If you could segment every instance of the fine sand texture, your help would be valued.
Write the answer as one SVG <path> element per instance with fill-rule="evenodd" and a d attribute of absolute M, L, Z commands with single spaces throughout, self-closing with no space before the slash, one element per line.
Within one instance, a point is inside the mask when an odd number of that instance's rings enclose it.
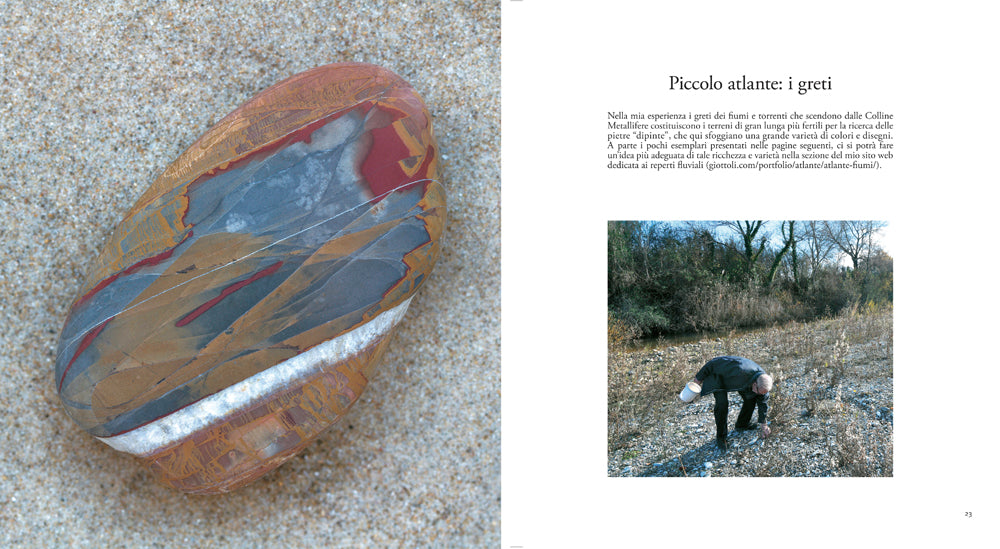
<path fill-rule="evenodd" d="M 54 547 L 499 546 L 500 507 L 500 3 L 496 2 L 298 2 L 102 1 L 78 3 L 16 0 L 2 3 L 0 29 L 0 346 L 0 547 Z M 338 61 L 372 62 L 396 72 L 418 89 L 432 114 L 441 154 L 440 179 L 448 191 L 448 219 L 442 256 L 433 274 L 415 298 L 378 371 L 349 415 L 303 452 L 250 486 L 222 496 L 189 496 L 158 485 L 135 458 L 116 452 L 78 428 L 65 414 L 54 387 L 53 364 L 61 325 L 90 265 L 115 224 L 159 173 L 214 123 L 256 93 L 302 70 Z"/>

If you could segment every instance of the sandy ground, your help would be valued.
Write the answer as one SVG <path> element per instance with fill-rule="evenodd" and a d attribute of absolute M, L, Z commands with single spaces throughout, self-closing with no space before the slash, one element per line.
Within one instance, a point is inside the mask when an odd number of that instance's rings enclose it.
<path fill-rule="evenodd" d="M 137 1 L 78 3 L 4 1 L 0 14 L 0 207 L 2 247 L 0 270 L 0 546 L 341 546 L 499 545 L 500 514 L 500 419 L 499 4 L 445 1 L 400 4 L 393 2 L 225 2 Z M 108 232 L 160 171 L 215 122 L 257 92 L 293 74 L 318 65 L 349 60 L 383 64 L 411 82 L 429 104 L 442 153 L 442 180 L 449 193 L 449 221 L 442 260 L 412 306 L 375 379 L 347 418 L 300 455 L 249 487 L 221 497 L 187 496 L 159 486 L 134 458 L 116 453 L 75 426 L 60 407 L 52 372 L 57 336 L 70 303 Z"/>

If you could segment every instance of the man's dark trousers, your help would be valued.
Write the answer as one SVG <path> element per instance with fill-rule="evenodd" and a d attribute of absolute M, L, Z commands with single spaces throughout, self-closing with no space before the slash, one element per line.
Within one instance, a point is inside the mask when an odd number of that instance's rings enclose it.
<path fill-rule="evenodd" d="M 725 439 L 729 430 L 727 425 L 729 404 L 727 392 L 723 390 L 714 392 L 716 401 L 714 411 L 717 429 L 717 439 Z M 761 396 L 751 391 L 738 391 L 743 399 L 743 403 L 736 422 L 736 427 L 745 427 L 749 426 L 750 419 L 757 404 L 757 399 Z"/>

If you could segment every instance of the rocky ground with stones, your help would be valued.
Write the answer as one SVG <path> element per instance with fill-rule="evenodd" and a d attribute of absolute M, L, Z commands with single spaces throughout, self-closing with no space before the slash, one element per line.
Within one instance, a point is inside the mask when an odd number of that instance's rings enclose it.
<path fill-rule="evenodd" d="M 852 311 L 838 317 L 679 344 L 663 341 L 640 348 L 609 350 L 609 437 L 608 476 L 892 476 L 893 416 L 892 311 Z M 741 355 L 760 363 L 775 379 L 768 416 L 772 434 L 763 439 L 759 430 L 736 431 L 733 426 L 743 400 L 735 393 L 730 394 L 729 449 L 723 453 L 715 447 L 714 400 L 710 395 L 685 405 L 677 396 L 685 384 L 705 362 L 718 355 Z"/>

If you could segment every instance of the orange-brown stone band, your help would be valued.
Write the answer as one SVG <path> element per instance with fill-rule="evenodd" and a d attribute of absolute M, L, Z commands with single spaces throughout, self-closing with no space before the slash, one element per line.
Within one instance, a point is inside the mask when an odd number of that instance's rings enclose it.
<path fill-rule="evenodd" d="M 439 184 L 433 181 L 425 184 L 427 187 L 424 197 L 419 204 L 425 213 L 416 217 L 423 222 L 429 237 L 428 243 L 403 256 L 403 261 L 407 268 L 406 276 L 400 278 L 399 282 L 385 293 L 380 303 L 380 310 L 388 310 L 414 293 L 426 274 L 430 272 L 440 256 L 441 250 L 441 239 L 447 218 L 447 210 L 444 206 L 434 208 L 433 204 L 445 204 L 444 188 Z M 366 319 L 375 316 L 379 310 L 367 314 Z"/>
<path fill-rule="evenodd" d="M 333 364 L 316 364 L 316 373 L 297 386 L 277 392 L 255 403 L 248 409 L 235 411 L 209 428 L 200 430 L 175 443 L 142 457 L 144 463 L 158 481 L 166 485 L 189 493 L 212 494 L 228 492 L 249 483 L 280 465 L 310 443 L 324 430 L 341 419 L 351 407 L 363 390 L 381 357 L 394 330 L 392 329 L 378 340 L 354 356 Z"/>

